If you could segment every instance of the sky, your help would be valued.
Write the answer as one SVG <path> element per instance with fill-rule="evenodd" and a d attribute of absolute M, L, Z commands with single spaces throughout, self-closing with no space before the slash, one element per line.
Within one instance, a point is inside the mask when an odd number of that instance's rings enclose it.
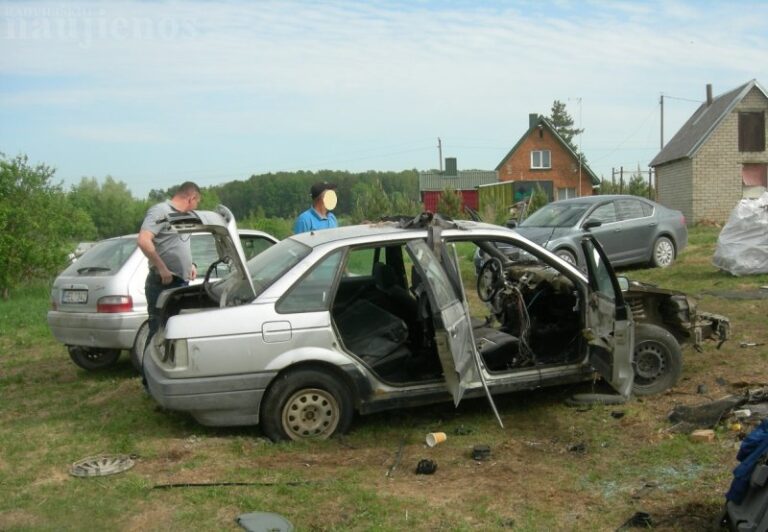
<path fill-rule="evenodd" d="M 445 157 L 456 157 L 459 169 L 493 170 L 527 130 L 529 113 L 549 115 L 554 100 L 561 100 L 583 133 L 575 139 L 596 175 L 610 179 L 613 169 L 645 169 L 660 148 L 661 98 L 664 94 L 664 141 L 668 141 L 705 98 L 708 82 L 716 96 L 754 79 L 768 87 L 768 2 L 659 1 L 655 2 L 583 1 L 211 1 L 49 2 L 0 0 L 0 151 L 10 158 L 20 154 L 56 169 L 54 180 L 68 188 L 86 178 L 122 180 L 137 198 L 191 180 L 206 187 L 269 172 L 307 170 L 426 170 L 439 167 L 438 137 Z"/>

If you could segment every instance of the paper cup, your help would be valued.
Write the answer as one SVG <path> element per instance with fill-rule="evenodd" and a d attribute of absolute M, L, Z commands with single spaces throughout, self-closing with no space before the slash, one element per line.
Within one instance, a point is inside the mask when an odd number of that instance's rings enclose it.
<path fill-rule="evenodd" d="M 430 447 L 434 447 L 439 444 L 445 441 L 447 437 L 446 433 L 442 432 L 434 432 L 426 434 L 426 444 Z"/>

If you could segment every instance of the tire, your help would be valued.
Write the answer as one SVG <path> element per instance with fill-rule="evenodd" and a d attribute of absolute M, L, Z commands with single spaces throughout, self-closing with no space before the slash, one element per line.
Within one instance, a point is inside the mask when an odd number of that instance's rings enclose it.
<path fill-rule="evenodd" d="M 635 328 L 635 344 L 632 363 L 635 374 L 632 392 L 639 396 L 658 394 L 674 386 L 679 380 L 682 370 L 682 352 L 679 344 L 673 335 L 661 327 L 650 324 L 638 324 Z"/>
<path fill-rule="evenodd" d="M 73 362 L 81 368 L 90 371 L 96 371 L 108 368 L 115 365 L 120 356 L 120 349 L 95 349 L 77 346 L 68 346 L 69 355 Z"/>
<path fill-rule="evenodd" d="M 275 442 L 285 440 L 327 439 L 337 434 L 343 434 L 349 429 L 353 416 L 353 409 L 351 393 L 345 384 L 329 372 L 319 369 L 299 369 L 281 374 L 267 391 L 261 410 L 260 425 L 265 435 Z"/>
<path fill-rule="evenodd" d="M 668 238 L 663 236 L 657 238 L 653 246 L 651 260 L 651 264 L 653 267 L 664 268 L 668 267 L 674 262 L 676 253 L 674 243 Z"/>
<path fill-rule="evenodd" d="M 555 255 L 556 255 L 563 260 L 568 263 L 574 265 L 578 265 L 577 259 L 574 254 L 570 251 L 566 249 L 562 249 L 555 251 Z"/>
<path fill-rule="evenodd" d="M 148 322 L 144 322 L 140 327 L 136 335 L 132 349 L 130 351 L 130 360 L 135 370 L 140 373 L 142 372 L 143 360 L 146 343 L 148 334 L 149 326 Z"/>

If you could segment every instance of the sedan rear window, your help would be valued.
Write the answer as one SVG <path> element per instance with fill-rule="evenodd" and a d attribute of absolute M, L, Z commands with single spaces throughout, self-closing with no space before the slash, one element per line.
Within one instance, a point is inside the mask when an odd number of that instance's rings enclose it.
<path fill-rule="evenodd" d="M 247 268 L 254 285 L 255 292 L 257 296 L 278 279 L 286 273 L 311 252 L 311 248 L 307 246 L 289 238 L 281 241 L 260 253 L 247 262 Z"/>
<path fill-rule="evenodd" d="M 137 237 L 130 237 L 110 239 L 98 243 L 92 247 L 62 272 L 62 275 L 73 276 L 112 275 L 119 270 L 135 250 L 137 245 Z"/>

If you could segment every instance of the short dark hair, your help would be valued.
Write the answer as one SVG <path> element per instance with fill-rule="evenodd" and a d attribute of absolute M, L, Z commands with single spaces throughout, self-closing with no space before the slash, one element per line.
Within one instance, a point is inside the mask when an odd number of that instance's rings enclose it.
<path fill-rule="evenodd" d="M 199 186 L 195 183 L 190 181 L 186 181 L 179 186 L 176 191 L 174 195 L 182 196 L 186 197 L 193 194 L 202 195 Z"/>

